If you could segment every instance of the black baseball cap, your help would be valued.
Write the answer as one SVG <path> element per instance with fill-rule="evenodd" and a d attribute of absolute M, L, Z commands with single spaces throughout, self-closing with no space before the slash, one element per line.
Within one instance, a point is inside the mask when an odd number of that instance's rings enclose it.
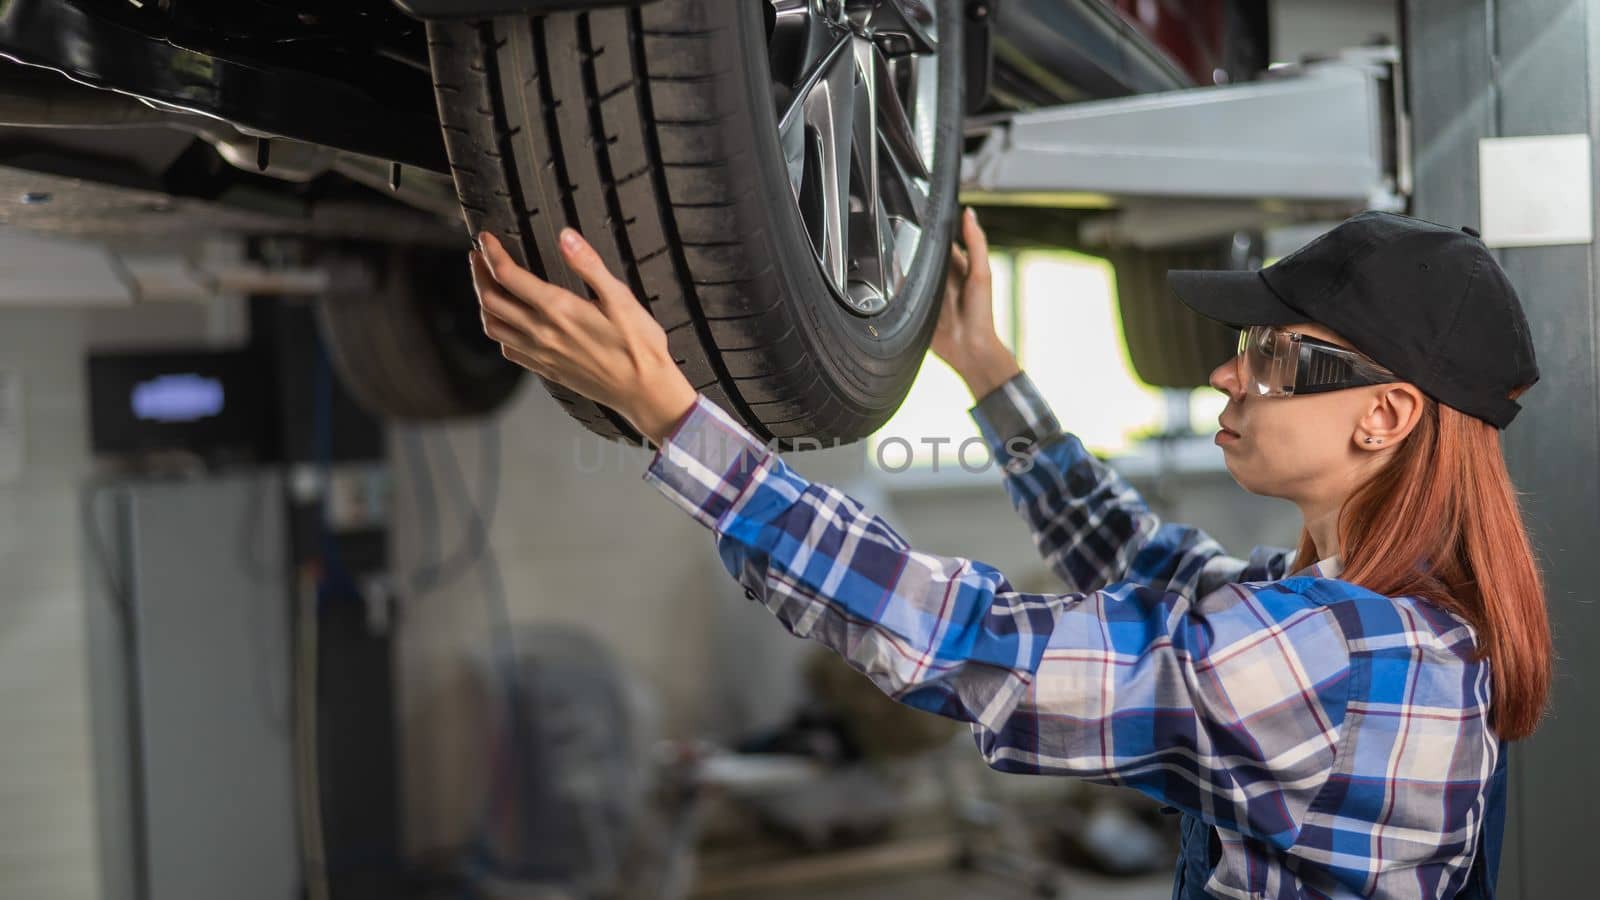
<path fill-rule="evenodd" d="M 1509 279 L 1473 228 L 1454 228 L 1392 212 L 1363 211 L 1261 270 L 1169 270 L 1168 283 L 1179 299 L 1203 316 L 1237 327 L 1315 322 L 1336 331 L 1364 354 L 1439 401 L 1504 429 L 1521 408 L 1510 396 L 1540 378 L 1526 318 Z"/>

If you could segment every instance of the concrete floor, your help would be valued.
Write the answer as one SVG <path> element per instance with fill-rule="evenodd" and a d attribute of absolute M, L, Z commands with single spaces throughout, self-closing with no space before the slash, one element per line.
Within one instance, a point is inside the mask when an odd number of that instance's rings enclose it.
<path fill-rule="evenodd" d="M 947 834 L 900 839 L 855 850 L 782 859 L 776 858 L 730 866 L 706 858 L 691 894 L 692 900 L 937 900 L 980 897 L 986 900 L 1026 900 L 1043 896 L 1037 887 L 1045 879 L 1011 877 L 1009 873 L 1025 871 L 1030 864 L 1016 857 L 988 856 L 981 872 L 956 867 L 957 843 Z M 1092 898 L 1096 900 L 1168 900 L 1172 892 L 1172 874 L 1165 871 L 1137 878 L 1112 879 L 1085 871 L 1056 866 L 1048 879 L 1058 898 Z"/>
<path fill-rule="evenodd" d="M 883 876 L 837 883 L 818 883 L 790 889 L 768 887 L 751 891 L 716 894 L 718 900 L 969 900 L 974 897 L 989 900 L 1038 900 L 1038 895 L 1028 885 L 1009 879 L 986 875 L 940 871 L 914 875 Z M 1061 900 L 1171 900 L 1172 877 L 1165 874 L 1125 880 L 1107 879 L 1092 875 L 1069 872 L 1063 874 L 1057 896 Z"/>
<path fill-rule="evenodd" d="M 1141 877 L 1112 878 L 1065 865 L 1055 832 L 1062 822 L 1062 804 L 1094 800 L 1080 795 L 1089 789 L 1104 792 L 1108 801 L 1117 789 L 1080 785 L 1070 795 L 1060 790 L 1060 783 L 1040 780 L 1029 795 L 1003 794 L 1023 783 L 983 767 L 927 766 L 925 761 L 900 773 L 906 780 L 897 782 L 907 804 L 889 834 L 851 846 L 837 845 L 828 850 L 797 851 L 793 841 L 775 837 L 748 805 L 729 800 L 713 805 L 696 857 L 689 900 L 1024 900 L 1046 896 L 1041 887 L 1054 886 L 1054 897 L 1102 900 L 1170 900 L 1174 883 L 1171 863 Z M 967 817 L 952 817 L 949 809 L 972 807 Z"/>

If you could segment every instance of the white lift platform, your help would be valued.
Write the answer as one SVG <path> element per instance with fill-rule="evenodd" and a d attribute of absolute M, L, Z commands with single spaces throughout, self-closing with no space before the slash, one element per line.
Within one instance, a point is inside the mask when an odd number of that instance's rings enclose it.
<path fill-rule="evenodd" d="M 1348 49 L 1331 59 L 1273 68 L 1254 81 L 1043 108 L 1005 115 L 976 126 L 987 133 L 981 145 L 962 160 L 961 193 L 965 202 L 1007 205 L 1105 207 L 1109 213 L 1086 224 L 1086 240 L 1151 247 L 1298 222 L 1337 220 L 1360 209 L 1400 209 L 1410 189 L 1410 166 L 1398 53 L 1394 47 Z"/>

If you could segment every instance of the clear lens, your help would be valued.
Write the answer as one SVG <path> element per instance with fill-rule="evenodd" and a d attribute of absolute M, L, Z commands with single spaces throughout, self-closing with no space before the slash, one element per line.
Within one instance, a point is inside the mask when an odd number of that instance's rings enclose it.
<path fill-rule="evenodd" d="M 1241 379 L 1247 392 L 1259 396 L 1286 396 L 1294 392 L 1298 344 L 1290 334 L 1268 326 L 1252 326 L 1241 333 L 1240 349 Z"/>
<path fill-rule="evenodd" d="M 1363 384 L 1374 384 L 1395 380 L 1395 376 L 1357 352 L 1311 340 L 1303 340 L 1300 335 L 1270 326 L 1253 326 L 1241 332 L 1238 350 L 1239 377 L 1246 392 L 1253 395 L 1272 397 L 1316 392 Z"/>

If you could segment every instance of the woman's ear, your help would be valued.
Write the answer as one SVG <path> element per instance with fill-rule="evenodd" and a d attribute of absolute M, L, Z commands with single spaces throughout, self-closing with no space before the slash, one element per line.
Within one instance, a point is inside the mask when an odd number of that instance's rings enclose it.
<path fill-rule="evenodd" d="M 1354 439 L 1360 449 L 1379 450 L 1394 446 L 1406 437 L 1421 419 L 1425 398 L 1421 391 L 1410 383 L 1399 382 L 1377 386 L 1370 409 L 1358 423 Z"/>

